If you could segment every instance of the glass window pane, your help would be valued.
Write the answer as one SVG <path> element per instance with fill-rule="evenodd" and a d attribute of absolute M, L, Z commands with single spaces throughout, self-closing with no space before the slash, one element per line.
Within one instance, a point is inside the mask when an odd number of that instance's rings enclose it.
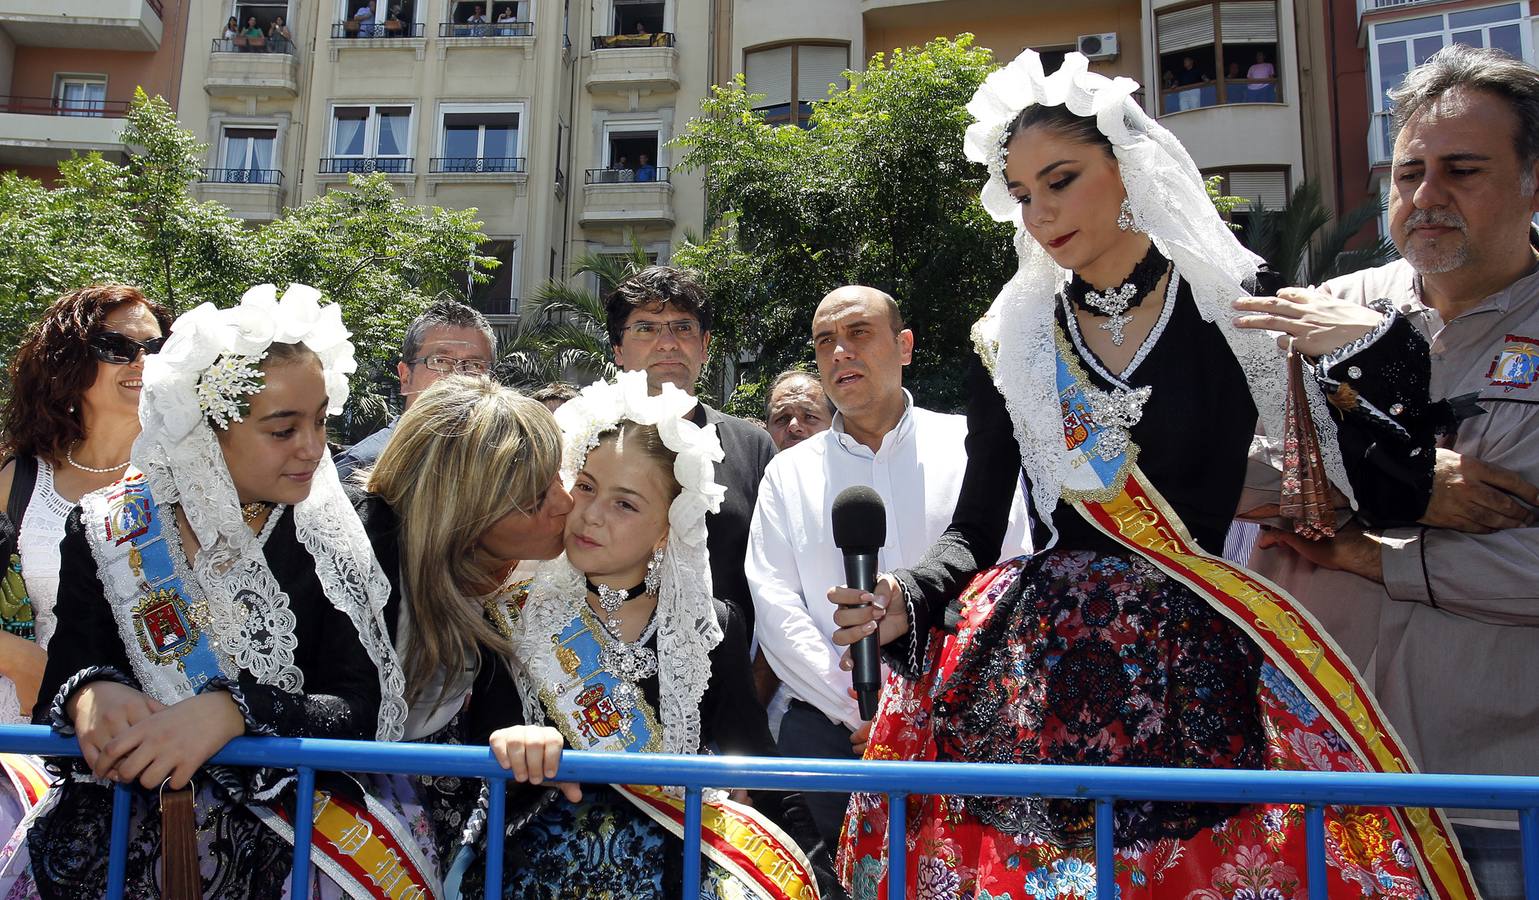
<path fill-rule="evenodd" d="M 482 155 L 487 158 L 507 158 L 516 156 L 517 132 L 515 128 L 504 126 L 490 126 L 485 129 Z"/>
<path fill-rule="evenodd" d="M 343 107 L 334 110 L 333 138 L 333 154 L 337 156 L 362 156 L 364 152 L 365 128 L 367 121 L 367 109 L 359 107 Z"/>
<path fill-rule="evenodd" d="M 406 156 L 409 127 L 409 113 L 396 108 L 379 110 L 378 117 L 379 122 L 377 154 L 381 156 Z"/>
<path fill-rule="evenodd" d="M 1452 43 L 1474 48 L 1480 48 L 1484 46 L 1484 30 L 1476 29 L 1474 30 L 1455 32 L 1452 37 Z"/>
<path fill-rule="evenodd" d="M 1377 102 L 1376 111 L 1382 111 L 1390 109 L 1392 105 L 1388 98 L 1388 92 L 1399 86 L 1409 70 L 1407 47 L 1404 41 L 1395 41 L 1377 45 L 1374 54 L 1382 93 Z"/>
<path fill-rule="evenodd" d="M 1515 21 L 1523 17 L 1519 4 L 1507 4 L 1499 6 L 1453 12 L 1448 13 L 1449 28 L 1460 28 L 1497 22 Z"/>
<path fill-rule="evenodd" d="M 1509 24 L 1489 29 L 1489 47 L 1502 50 L 1519 59 L 1523 58 L 1521 42 L 1520 24 Z"/>
<path fill-rule="evenodd" d="M 1443 28 L 1443 16 L 1429 16 L 1374 25 L 1374 35 L 1376 40 L 1397 37 L 1404 37 L 1435 32 L 1441 32 Z"/>
<path fill-rule="evenodd" d="M 254 169 L 272 169 L 273 152 L 275 141 L 271 136 L 261 138 L 250 138 L 251 150 L 250 167 Z"/>
<path fill-rule="evenodd" d="M 1421 65 L 1443 47 L 1445 38 L 1441 35 L 1432 35 L 1414 39 L 1414 55 L 1415 65 Z"/>
<path fill-rule="evenodd" d="M 478 154 L 478 147 L 479 129 L 474 126 L 451 126 L 445 128 L 442 156 L 449 158 L 475 158 Z"/>

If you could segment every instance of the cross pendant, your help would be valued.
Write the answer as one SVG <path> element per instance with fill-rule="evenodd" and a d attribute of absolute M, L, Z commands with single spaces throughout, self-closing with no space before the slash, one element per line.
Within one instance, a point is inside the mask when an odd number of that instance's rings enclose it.
<path fill-rule="evenodd" d="M 1109 331 L 1114 345 L 1121 346 L 1125 341 L 1124 328 L 1133 321 L 1133 317 L 1124 313 L 1112 313 L 1106 322 L 1099 323 L 1099 328 Z"/>

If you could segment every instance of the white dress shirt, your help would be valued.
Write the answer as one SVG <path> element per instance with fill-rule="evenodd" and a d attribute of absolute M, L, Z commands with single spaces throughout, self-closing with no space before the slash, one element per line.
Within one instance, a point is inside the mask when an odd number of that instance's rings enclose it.
<path fill-rule="evenodd" d="M 882 496 L 886 514 L 886 540 L 878 559 L 881 572 L 917 563 L 950 524 L 966 468 L 966 418 L 917 408 L 906 390 L 906 411 L 875 452 L 845 433 L 843 416 L 835 415 L 832 427 L 777 455 L 767 467 L 751 523 L 746 571 L 755 602 L 757 641 L 790 697 L 803 700 L 854 731 L 861 724 L 856 701 L 849 696 L 850 675 L 839 667 L 843 649 L 832 644 L 834 606 L 825 598 L 829 587 L 845 584 L 842 555 L 832 542 L 831 510 L 835 497 L 846 487 L 865 484 Z M 1000 557 L 1005 560 L 1028 552 L 1029 532 L 1022 490 L 1018 487 Z"/>

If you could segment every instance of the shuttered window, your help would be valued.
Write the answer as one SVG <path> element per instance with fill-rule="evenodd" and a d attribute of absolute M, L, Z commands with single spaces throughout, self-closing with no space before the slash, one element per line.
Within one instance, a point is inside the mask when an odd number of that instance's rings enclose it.
<path fill-rule="evenodd" d="M 848 86 L 844 73 L 849 65 L 849 48 L 847 44 L 794 44 L 747 51 L 744 62 L 745 83 L 749 93 L 765 95 L 756 106 L 772 124 L 806 125 L 811 109 L 810 104 L 825 99 L 830 89 L 841 90 Z"/>
<path fill-rule="evenodd" d="M 1213 8 L 1210 4 L 1159 14 L 1157 18 L 1158 47 L 1161 54 L 1213 44 L 1215 39 Z"/>
<path fill-rule="evenodd" d="M 1265 209 L 1274 211 L 1283 209 L 1287 205 L 1288 191 L 1286 172 L 1282 170 L 1264 171 L 1237 171 L 1226 173 L 1227 186 L 1224 191 L 1227 195 L 1244 198 L 1249 202 L 1239 208 L 1248 211 L 1253 209 L 1258 200 Z"/>
<path fill-rule="evenodd" d="M 1219 5 L 1222 36 L 1226 44 L 1276 43 L 1278 39 L 1278 32 L 1276 4 L 1270 0 L 1246 0 L 1246 2 L 1226 2 Z"/>

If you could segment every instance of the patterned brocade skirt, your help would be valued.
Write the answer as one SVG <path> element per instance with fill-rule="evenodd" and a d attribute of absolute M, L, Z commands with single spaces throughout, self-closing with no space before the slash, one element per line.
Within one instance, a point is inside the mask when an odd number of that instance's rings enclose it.
<path fill-rule="evenodd" d="M 924 676 L 916 682 L 890 675 L 865 755 L 867 759 L 1335 771 L 1363 770 L 1346 741 L 1240 629 L 1180 583 L 1139 556 L 1056 550 L 1003 563 L 979 575 L 952 608 L 955 634 L 932 633 Z M 1096 899 L 1093 803 L 1066 799 L 912 796 L 907 799 L 908 896 L 917 900 Z M 1176 897 L 1197 900 L 1302 900 L 1307 896 L 1304 815 L 1302 806 L 1118 802 L 1113 816 L 1119 898 Z M 1417 898 L 1428 894 L 1397 819 L 1385 808 L 1344 807 L 1327 809 L 1327 858 L 1331 896 Z M 855 794 L 850 801 L 839 854 L 839 875 L 857 900 L 886 896 L 887 803 L 884 795 Z"/>

